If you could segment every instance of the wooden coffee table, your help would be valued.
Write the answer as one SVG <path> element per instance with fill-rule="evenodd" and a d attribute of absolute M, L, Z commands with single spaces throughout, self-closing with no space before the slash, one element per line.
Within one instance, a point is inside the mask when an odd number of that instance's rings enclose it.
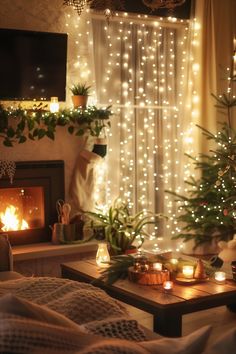
<path fill-rule="evenodd" d="M 221 285 L 217 284 L 213 281 L 208 281 L 189 286 L 184 285 L 174 284 L 174 289 L 170 292 L 165 292 L 161 285 L 153 286 L 140 285 L 129 281 L 128 279 L 118 281 L 112 285 L 107 285 L 100 281 L 95 284 L 97 286 L 105 290 L 111 296 L 125 303 L 136 307 L 153 315 L 154 320 L 153 325 L 153 330 L 158 333 L 165 336 L 174 337 L 182 336 L 182 315 L 219 306 L 236 303 L 236 283 L 232 280 L 227 280 L 225 285 Z M 63 278 L 68 278 L 70 279 L 89 283 L 100 277 L 99 269 L 94 260 L 86 260 L 66 263 L 61 265 L 62 273 Z"/>

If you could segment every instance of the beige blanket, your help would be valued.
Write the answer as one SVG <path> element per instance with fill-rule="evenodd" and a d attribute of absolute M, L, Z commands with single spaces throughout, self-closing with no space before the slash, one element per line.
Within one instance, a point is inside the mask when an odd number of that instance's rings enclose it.
<path fill-rule="evenodd" d="M 4 282 L 0 283 L 0 296 L 10 292 L 17 296 L 40 305 L 45 305 L 49 308 L 62 314 L 78 324 L 83 325 L 89 332 L 108 337 L 120 338 L 138 341 L 145 340 L 146 336 L 136 321 L 129 318 L 125 309 L 120 303 L 109 296 L 102 290 L 88 284 L 60 278 L 39 277 L 25 278 L 13 281 Z"/>

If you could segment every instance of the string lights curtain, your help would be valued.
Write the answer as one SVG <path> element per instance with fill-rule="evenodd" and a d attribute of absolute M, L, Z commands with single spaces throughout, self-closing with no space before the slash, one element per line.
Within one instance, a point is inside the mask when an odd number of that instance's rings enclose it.
<path fill-rule="evenodd" d="M 194 149 L 193 128 L 197 114 L 193 107 L 198 97 L 190 73 L 193 67 L 193 74 L 197 73 L 198 67 L 193 58 L 190 49 L 190 35 L 189 24 L 181 20 L 158 21 L 148 20 L 132 20 L 124 16 L 107 25 L 106 21 L 95 16 L 92 21 L 96 87 L 98 102 L 103 105 L 112 105 L 115 113 L 113 119 L 111 136 L 109 141 L 107 199 L 108 204 L 118 195 L 129 202 L 131 207 L 137 210 L 146 209 L 158 212 L 162 212 L 169 216 L 169 221 L 159 227 L 158 234 L 165 236 L 165 245 L 170 244 L 170 239 L 178 229 L 174 217 L 177 212 L 176 204 L 171 196 L 165 193 L 165 190 L 172 190 L 184 194 L 184 179 L 188 177 L 191 172 L 191 167 L 184 157 L 184 152 L 192 154 Z M 196 43 L 196 34 L 192 43 Z"/>

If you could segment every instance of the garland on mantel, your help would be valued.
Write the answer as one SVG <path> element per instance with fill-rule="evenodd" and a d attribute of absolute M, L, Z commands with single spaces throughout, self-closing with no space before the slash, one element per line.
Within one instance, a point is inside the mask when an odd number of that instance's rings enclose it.
<path fill-rule="evenodd" d="M 17 143 L 21 144 L 28 140 L 39 140 L 45 137 L 55 140 L 56 127 L 61 126 L 67 127 L 67 132 L 72 135 L 81 136 L 88 132 L 91 136 L 99 137 L 100 135 L 106 127 L 110 127 L 111 106 L 109 106 L 104 109 L 97 108 L 96 106 L 89 106 L 84 109 L 63 109 L 56 113 L 53 113 L 39 108 L 29 109 L 26 110 L 19 106 L 18 108 L 5 108 L 0 103 L 0 137 L 3 141 L 3 145 L 10 147 Z"/>

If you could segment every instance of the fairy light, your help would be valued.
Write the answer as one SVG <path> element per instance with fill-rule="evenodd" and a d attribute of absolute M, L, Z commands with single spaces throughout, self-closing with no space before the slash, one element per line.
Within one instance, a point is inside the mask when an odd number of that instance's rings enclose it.
<path fill-rule="evenodd" d="M 194 144 L 195 124 L 198 118 L 199 95 L 195 88 L 195 78 L 199 72 L 200 68 L 194 57 L 193 53 L 188 51 L 189 35 L 189 22 L 175 18 L 152 20 L 147 16 L 137 15 L 137 19 L 130 20 L 128 14 L 121 15 L 116 13 L 108 27 L 105 20 L 103 28 L 105 70 L 99 83 L 99 103 L 112 105 L 115 114 L 112 120 L 112 128 L 109 134 L 109 153 L 98 170 L 95 198 L 98 203 L 110 203 L 117 195 L 129 199 L 131 207 L 135 206 L 136 210 L 147 209 L 163 212 L 171 217 L 161 231 L 172 235 L 179 231 L 179 227 L 174 220 L 173 215 L 179 215 L 172 197 L 166 194 L 163 199 L 163 189 L 169 190 L 173 188 L 179 193 L 184 193 L 184 182 L 193 171 L 190 162 L 184 159 L 183 151 L 193 155 L 195 150 Z M 79 20 L 68 16 L 66 23 L 67 30 L 75 40 L 75 46 L 77 53 L 74 64 L 78 80 L 91 82 L 95 86 L 94 76 L 90 55 L 84 55 L 81 43 L 87 42 L 89 47 L 93 49 L 92 23 L 88 17 L 81 16 Z M 136 69 L 133 65 L 133 53 L 134 49 L 133 32 L 138 25 L 136 50 L 140 57 Z M 198 47 L 200 24 L 193 20 L 194 33 L 192 37 L 192 45 Z M 188 79 L 191 94 L 186 98 L 187 68 L 189 64 L 193 72 Z M 188 109 L 190 120 L 188 124 L 182 123 L 181 116 L 184 109 Z M 178 89 L 176 93 L 175 69 L 178 65 L 179 74 Z M 120 86 L 117 80 L 118 72 L 122 72 L 123 81 Z M 165 199 L 164 207 L 158 205 L 159 201 Z M 176 103 L 173 97 L 177 92 L 178 97 Z M 151 232 L 152 236 L 158 233 L 157 229 Z M 180 169 L 183 171 L 180 179 Z M 95 100 L 95 91 L 93 95 Z M 133 100 L 135 95 L 135 104 Z M 162 136 L 159 135 L 162 130 Z"/>

